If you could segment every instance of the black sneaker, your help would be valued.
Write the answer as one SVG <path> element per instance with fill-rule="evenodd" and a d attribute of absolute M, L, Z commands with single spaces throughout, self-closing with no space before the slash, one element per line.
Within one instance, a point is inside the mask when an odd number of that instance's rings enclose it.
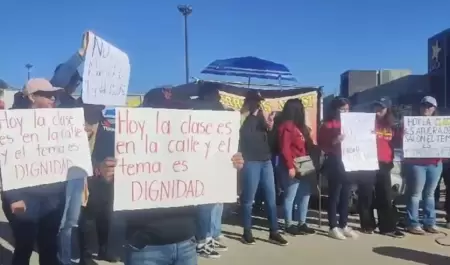
<path fill-rule="evenodd" d="M 299 225 L 297 229 L 299 234 L 304 235 L 308 235 L 317 233 L 315 231 L 315 230 L 309 227 L 308 227 L 306 223 Z"/>
<path fill-rule="evenodd" d="M 269 237 L 269 241 L 274 244 L 276 244 L 282 246 L 286 246 L 288 245 L 288 241 L 287 241 L 282 237 L 280 233 L 276 232 L 271 232 Z"/>
<path fill-rule="evenodd" d="M 374 234 L 374 229 L 372 228 L 361 228 L 360 231 L 365 234 Z"/>
<path fill-rule="evenodd" d="M 297 227 L 298 226 L 292 225 L 288 226 L 286 229 L 286 233 L 287 233 L 293 236 L 299 235 L 299 231 Z"/>
<path fill-rule="evenodd" d="M 244 231 L 241 241 L 245 244 L 250 245 L 255 245 L 256 242 L 255 241 L 252 234 L 251 230 L 247 231 Z"/>
<path fill-rule="evenodd" d="M 208 243 L 210 246 L 210 247 L 217 251 L 221 251 L 221 252 L 229 250 L 227 249 L 229 248 L 220 242 L 214 239 L 213 239 Z"/>
<path fill-rule="evenodd" d="M 382 233 L 382 235 L 389 236 L 395 238 L 401 238 L 405 237 L 405 234 L 402 232 L 398 230 L 394 231 L 385 233 Z"/>
<path fill-rule="evenodd" d="M 196 250 L 198 255 L 205 258 L 220 258 L 220 254 L 216 251 L 208 244 L 201 244 L 201 247 L 197 246 Z"/>

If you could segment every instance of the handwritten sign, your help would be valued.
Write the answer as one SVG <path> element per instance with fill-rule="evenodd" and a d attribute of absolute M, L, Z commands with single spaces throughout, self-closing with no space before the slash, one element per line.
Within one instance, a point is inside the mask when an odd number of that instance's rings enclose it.
<path fill-rule="evenodd" d="M 232 166 L 230 159 L 237 152 L 240 117 L 239 112 L 219 111 L 204 111 L 134 108 L 116 108 L 116 132 L 115 155 L 117 159 L 117 166 L 115 170 L 114 193 L 114 210 L 127 210 L 176 207 L 181 206 L 223 202 L 235 202 L 237 182 L 236 177 L 236 171 Z"/>
<path fill-rule="evenodd" d="M 130 75 L 130 65 L 128 55 L 91 32 L 88 32 L 89 36 L 88 46 L 86 51 L 83 74 L 82 97 L 84 103 L 93 104 L 115 106 L 122 106 L 126 104 L 128 87 Z"/>
<path fill-rule="evenodd" d="M 403 150 L 405 158 L 450 158 L 450 116 L 431 117 L 419 116 L 404 116 L 404 123 Z"/>
<path fill-rule="evenodd" d="M 377 149 L 375 129 L 375 114 L 371 113 L 357 113 L 353 112 L 351 113 L 341 113 L 341 132 L 345 137 L 341 144 L 342 160 L 346 171 L 378 170 L 379 168 L 377 154 Z"/>
<path fill-rule="evenodd" d="M 76 109 L 44 109 L 0 110 L 0 165 L 4 190 L 9 190 L 52 183 L 61 182 L 69 179 L 80 178 L 92 175 L 92 164 L 87 137 L 84 127 L 84 114 L 82 108 Z"/>

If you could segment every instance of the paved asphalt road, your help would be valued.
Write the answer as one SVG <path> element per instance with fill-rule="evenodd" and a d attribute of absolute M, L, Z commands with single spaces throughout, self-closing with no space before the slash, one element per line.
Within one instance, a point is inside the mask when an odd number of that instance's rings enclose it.
<path fill-rule="evenodd" d="M 229 251 L 223 253 L 220 259 L 214 260 L 200 259 L 199 265 L 226 265 L 235 264 L 256 265 L 275 264 L 290 265 L 307 264 L 358 265 L 398 265 L 407 264 L 450 265 L 450 247 L 440 246 L 434 242 L 436 236 L 417 236 L 409 235 L 403 239 L 394 239 L 376 235 L 361 235 L 359 239 L 339 241 L 325 237 L 326 227 L 319 229 L 317 235 L 307 236 L 287 237 L 289 245 L 285 247 L 275 246 L 266 241 L 268 234 L 267 229 L 256 226 L 254 230 L 254 235 L 258 240 L 256 245 L 252 246 L 243 245 L 238 241 L 241 228 L 234 225 L 224 225 L 225 242 L 229 247 Z M 12 249 L 10 232 L 3 213 L 0 212 L 0 259 L 0 264 L 9 264 Z M 37 265 L 37 255 L 33 254 L 31 265 Z M 445 238 L 442 242 L 450 244 L 450 238 Z M 100 261 L 100 265 L 109 264 Z M 443 228 L 442 231 L 450 232 Z M 314 217 L 310 221 L 315 222 Z M 356 220 L 352 219 L 354 225 Z M 255 220 L 255 224 L 260 223 Z"/>

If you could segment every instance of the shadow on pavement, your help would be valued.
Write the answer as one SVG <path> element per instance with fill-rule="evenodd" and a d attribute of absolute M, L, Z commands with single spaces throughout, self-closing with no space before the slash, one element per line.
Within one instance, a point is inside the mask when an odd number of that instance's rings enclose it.
<path fill-rule="evenodd" d="M 12 246 L 13 246 L 13 237 L 8 223 L 4 222 L 0 222 L 0 238 L 7 242 Z M 1 241 L 0 242 L 0 264 L 11 264 L 12 255 L 12 251 L 8 249 L 3 245 Z"/>
<path fill-rule="evenodd" d="M 373 248 L 373 252 L 384 256 L 405 260 L 428 265 L 445 265 L 450 263 L 450 257 L 419 251 L 404 248 L 396 247 L 377 247 Z"/>

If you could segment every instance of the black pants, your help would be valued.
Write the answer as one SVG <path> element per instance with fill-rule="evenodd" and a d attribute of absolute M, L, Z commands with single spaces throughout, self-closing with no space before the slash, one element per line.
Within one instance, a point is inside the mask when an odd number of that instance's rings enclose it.
<path fill-rule="evenodd" d="M 343 228 L 347 226 L 349 210 L 349 204 L 348 204 L 351 192 L 351 183 L 345 171 L 344 166 L 340 158 L 333 156 L 329 156 L 326 160 L 324 164 L 324 169 L 327 176 L 328 184 L 328 209 L 327 209 L 329 225 L 330 229 L 337 227 Z M 337 215 L 339 214 L 339 220 Z"/>
<path fill-rule="evenodd" d="M 15 247 L 12 259 L 12 265 L 30 265 L 30 258 L 34 249 L 35 243 L 37 243 L 37 248 L 39 255 L 39 264 L 44 265 L 60 265 L 57 255 L 58 251 L 58 243 L 57 236 L 59 231 L 61 220 L 64 210 L 64 204 L 63 200 L 59 206 L 50 210 L 43 215 L 36 218 L 24 218 L 17 216 L 11 212 L 10 205 L 4 202 L 2 206 L 4 212 L 12 230 L 15 242 Z"/>
<path fill-rule="evenodd" d="M 99 256 L 106 256 L 107 254 L 108 237 L 110 225 L 110 219 L 111 213 L 109 207 L 104 206 L 102 207 L 96 207 L 88 204 L 87 207 L 82 208 L 79 221 L 79 225 L 78 229 L 79 235 L 80 263 L 86 262 L 87 259 L 91 259 L 93 251 L 98 248 L 98 252 Z M 94 245 L 93 242 L 97 242 L 97 246 Z"/>
<path fill-rule="evenodd" d="M 376 229 L 376 223 L 374 215 L 374 209 L 376 209 L 378 214 L 378 226 L 381 233 L 387 233 L 395 231 L 398 219 L 397 213 L 392 204 L 393 197 L 392 196 L 392 188 L 390 171 L 393 167 L 393 163 L 387 163 L 379 162 L 379 170 L 376 172 L 374 185 L 369 182 L 365 184 L 359 185 L 358 198 L 359 203 L 358 205 L 360 217 L 361 228 L 366 229 Z M 375 191 L 373 194 L 373 187 Z"/>

